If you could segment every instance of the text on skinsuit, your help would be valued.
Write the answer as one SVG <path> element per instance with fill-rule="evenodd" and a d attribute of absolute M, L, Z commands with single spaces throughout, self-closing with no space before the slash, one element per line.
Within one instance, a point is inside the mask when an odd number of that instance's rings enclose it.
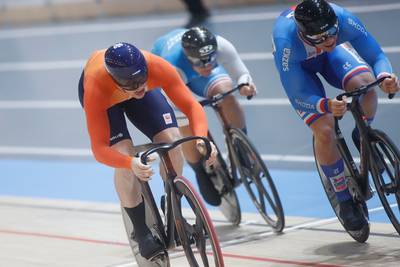
<path fill-rule="evenodd" d="M 302 107 L 308 109 L 315 109 L 315 106 L 313 104 L 304 102 L 298 99 L 295 99 L 296 104 L 297 104 Z"/>
<path fill-rule="evenodd" d="M 367 32 L 364 27 L 363 27 L 352 19 L 353 18 L 348 18 L 348 20 L 347 20 L 349 24 L 355 28 L 355 29 L 359 31 L 366 36 L 368 35 Z"/>
<path fill-rule="evenodd" d="M 283 51 L 282 61 L 282 65 L 283 71 L 289 71 L 289 58 L 291 53 L 291 49 L 287 48 L 284 48 Z"/>

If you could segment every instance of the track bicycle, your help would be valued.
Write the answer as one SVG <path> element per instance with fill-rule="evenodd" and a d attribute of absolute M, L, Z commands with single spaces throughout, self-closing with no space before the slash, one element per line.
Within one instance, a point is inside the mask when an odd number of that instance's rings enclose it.
<path fill-rule="evenodd" d="M 284 214 L 279 195 L 271 176 L 264 162 L 254 146 L 242 130 L 231 126 L 223 112 L 219 104 L 226 96 L 235 92 L 244 85 L 240 85 L 224 93 L 215 95 L 209 99 L 205 99 L 199 102 L 203 106 L 211 106 L 216 113 L 222 125 L 227 151 L 227 160 L 225 160 L 219 148 L 217 147 L 218 152 L 217 163 L 209 170 L 205 169 L 210 175 L 215 187 L 220 194 L 221 198 L 221 204 L 219 208 L 224 215 L 232 224 L 237 225 L 241 223 L 241 209 L 235 189 L 242 183 L 245 187 L 253 203 L 265 221 L 269 225 L 277 232 L 281 232 L 285 226 Z M 210 132 L 208 132 L 209 139 L 216 145 Z"/>
<path fill-rule="evenodd" d="M 164 251 L 149 261 L 145 259 L 139 253 L 138 246 L 131 234 L 133 230 L 133 226 L 126 212 L 122 208 L 124 222 L 130 244 L 139 267 L 156 266 L 170 266 L 170 257 L 168 251 L 177 247 L 182 247 L 184 253 L 191 267 L 209 266 L 224 267 L 224 262 L 216 231 L 202 199 L 195 190 L 192 184 L 185 178 L 176 174 L 169 156 L 167 152 L 183 143 L 199 139 L 203 140 L 206 146 L 207 153 L 206 158 L 208 158 L 211 152 L 211 148 L 210 143 L 207 138 L 194 136 L 181 139 L 169 144 L 165 143 L 143 145 L 139 147 L 135 147 L 135 151 L 146 149 L 140 157 L 143 164 L 147 164 L 147 160 L 148 156 L 157 152 L 166 171 L 166 179 L 164 182 L 164 188 L 165 194 L 161 199 L 161 208 L 164 220 L 157 206 L 148 182 L 141 182 L 143 196 L 146 206 L 146 222 L 153 234 L 164 247 Z"/>
<path fill-rule="evenodd" d="M 400 154 L 398 149 L 392 140 L 382 131 L 369 126 L 363 112 L 359 101 L 360 97 L 379 84 L 386 78 L 383 77 L 367 85 L 361 87 L 353 91 L 343 93 L 337 96 L 337 100 L 342 100 L 343 96 L 352 98 L 351 103 L 347 103 L 347 108 L 352 114 L 360 134 L 360 164 L 357 166 L 346 143 L 339 126 L 339 121 L 342 117 L 335 117 L 335 130 L 337 146 L 345 164 L 345 174 L 347 185 L 355 203 L 357 203 L 361 213 L 367 220 L 369 217 L 366 201 L 373 197 L 374 191 L 369 183 L 369 173 L 375 186 L 375 190 L 389 218 L 397 232 L 400 233 Z M 351 231 L 347 230 L 345 225 L 339 214 L 339 204 L 336 198 L 335 192 L 330 182 L 325 176 L 315 156 L 315 160 L 320 178 L 331 205 L 340 222 L 344 228 L 352 238 L 361 243 L 365 242 L 368 239 L 370 230 L 369 223 L 364 227 L 358 231 Z M 389 98 L 393 98 L 394 94 L 389 94 Z M 314 148 L 314 157 L 315 155 L 315 146 Z"/>

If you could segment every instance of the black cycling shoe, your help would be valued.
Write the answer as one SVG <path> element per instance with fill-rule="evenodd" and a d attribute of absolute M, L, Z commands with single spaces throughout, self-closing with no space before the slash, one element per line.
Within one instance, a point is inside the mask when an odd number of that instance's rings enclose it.
<path fill-rule="evenodd" d="M 159 240 L 150 233 L 146 234 L 143 238 L 139 240 L 135 240 L 138 242 L 139 250 L 141 256 L 148 260 L 150 260 L 158 255 L 159 255 L 164 252 L 164 249 L 162 245 Z"/>
<path fill-rule="evenodd" d="M 211 205 L 215 206 L 219 206 L 221 203 L 221 197 L 219 193 L 215 187 L 209 175 L 206 171 L 204 167 L 202 162 L 197 162 L 199 163 L 189 163 L 189 164 L 192 168 L 194 170 L 199 187 L 200 192 L 206 202 Z"/>
<path fill-rule="evenodd" d="M 339 215 L 343 221 L 345 226 L 346 230 L 351 231 L 356 231 L 361 230 L 364 226 L 368 224 L 368 223 L 361 211 L 356 203 L 354 203 L 352 199 L 350 199 L 343 202 L 340 202 L 339 205 L 340 208 Z"/>
<path fill-rule="evenodd" d="M 196 177 L 199 187 L 200 192 L 206 202 L 211 205 L 215 206 L 219 206 L 221 203 L 221 197 L 218 192 L 215 188 L 213 183 L 208 175 L 207 175 L 204 170 L 204 174 L 202 173 L 200 174 L 196 173 Z"/>

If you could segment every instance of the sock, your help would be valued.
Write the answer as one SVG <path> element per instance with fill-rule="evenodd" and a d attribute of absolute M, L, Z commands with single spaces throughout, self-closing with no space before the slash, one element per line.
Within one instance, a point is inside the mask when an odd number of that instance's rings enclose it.
<path fill-rule="evenodd" d="M 352 197 L 351 196 L 346 183 L 344 172 L 344 163 L 342 159 L 340 159 L 335 163 L 331 165 L 321 165 L 321 167 L 325 175 L 330 181 L 335 191 L 338 201 L 341 202 L 348 200 Z"/>
<path fill-rule="evenodd" d="M 150 231 L 148 227 L 145 222 L 145 208 L 144 201 L 142 201 L 139 205 L 133 208 L 124 207 L 124 208 L 132 222 L 134 227 L 135 236 L 138 240 L 143 239 L 146 235 L 150 233 Z"/>

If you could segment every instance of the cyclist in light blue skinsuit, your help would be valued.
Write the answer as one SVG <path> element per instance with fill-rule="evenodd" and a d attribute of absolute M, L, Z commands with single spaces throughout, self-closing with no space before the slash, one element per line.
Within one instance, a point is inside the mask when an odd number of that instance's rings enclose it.
<path fill-rule="evenodd" d="M 195 27 L 188 30 L 184 29 L 176 29 L 159 38 L 155 43 L 152 52 L 157 55 L 161 56 L 175 66 L 185 83 L 193 92 L 199 96 L 207 98 L 212 96 L 232 89 L 233 85 L 243 85 L 240 90 L 240 94 L 246 96 L 251 96 L 256 94 L 256 89 L 248 70 L 242 61 L 233 45 L 227 40 L 220 36 L 214 34 L 204 27 Z M 200 160 L 200 155 L 191 147 L 183 147 L 186 159 L 195 172 L 199 184 L 199 188 L 204 198 L 209 204 L 217 206 L 221 203 L 220 197 L 213 185 L 204 169 Z M 223 112 L 227 119 L 233 126 L 241 129 L 246 132 L 245 118 L 242 110 L 234 96 L 228 95 L 220 104 Z M 181 133 L 185 136 L 192 135 L 188 127 L 180 127 Z"/>
<path fill-rule="evenodd" d="M 335 190 L 340 207 L 340 215 L 344 221 L 346 228 L 351 231 L 359 230 L 368 223 L 360 213 L 353 202 L 346 184 L 344 173 L 344 164 L 335 143 L 333 116 L 342 116 L 346 111 L 346 100 L 340 101 L 326 97 L 324 88 L 317 74 L 318 73 L 332 86 L 349 91 L 383 76 L 392 76 L 379 85 L 385 93 L 394 93 L 400 90 L 398 79 L 392 72 L 392 66 L 377 42 L 366 29 L 359 19 L 345 9 L 334 4 L 330 4 L 323 0 L 306 0 L 296 6 L 285 11 L 277 18 L 273 31 L 273 38 L 275 65 L 279 72 L 282 84 L 293 106 L 298 114 L 311 129 L 315 139 L 315 147 L 316 155 L 324 173 L 330 180 Z M 377 106 L 377 94 L 373 89 L 362 98 L 361 104 L 370 124 L 373 120 Z M 354 129 L 352 134 L 355 144 L 359 146 L 359 135 L 358 130 Z"/>

